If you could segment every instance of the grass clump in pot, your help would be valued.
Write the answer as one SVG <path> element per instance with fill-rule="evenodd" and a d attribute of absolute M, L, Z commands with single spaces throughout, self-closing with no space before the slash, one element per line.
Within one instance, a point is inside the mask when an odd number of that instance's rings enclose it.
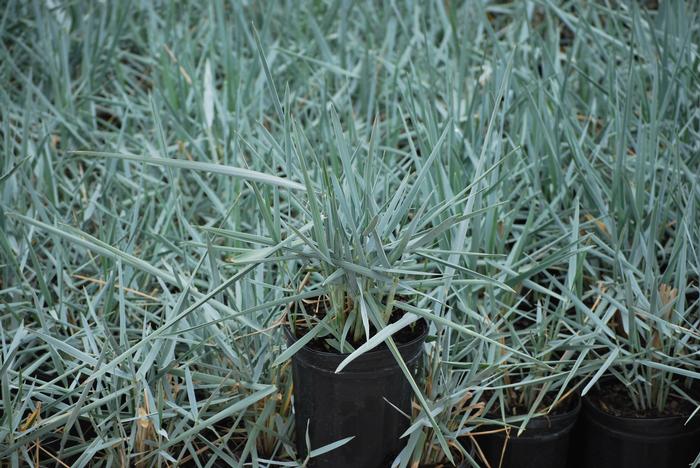
<path fill-rule="evenodd" d="M 352 150 L 333 107 L 324 114 L 336 145 L 325 155 L 318 155 L 296 124 L 291 125 L 290 140 L 294 166 L 307 187 L 301 197 L 292 193 L 286 206 L 260 192 L 260 209 L 264 219 L 271 220 L 270 232 L 283 233 L 278 243 L 266 238 L 278 257 L 269 256 L 277 265 L 290 291 L 289 304 L 284 309 L 290 334 L 289 348 L 278 357 L 277 362 L 310 350 L 326 355 L 339 356 L 330 370 L 340 375 L 379 352 L 390 356 L 399 377 L 398 384 L 414 394 L 424 409 L 427 403 L 415 378 L 415 362 L 407 364 L 401 346 L 424 338 L 430 321 L 443 319 L 432 311 L 436 290 L 445 280 L 433 261 L 441 253 L 432 251 L 437 239 L 454 226 L 477 213 L 469 213 L 438 217 L 467 202 L 470 192 L 465 190 L 446 201 L 434 204 L 427 181 L 433 165 L 440 161 L 442 145 L 452 129 L 448 122 L 430 153 L 417 167 L 398 176 L 387 169 L 383 155 L 376 149 L 381 135 L 376 124 L 368 142 Z M 296 219 L 290 219 L 285 213 L 293 206 L 298 212 Z M 448 445 L 438 430 L 438 440 L 444 449 Z M 296 386 L 298 404 L 301 389 Z M 296 375 L 297 383 L 303 377 Z M 400 409 L 410 412 L 410 407 Z"/>

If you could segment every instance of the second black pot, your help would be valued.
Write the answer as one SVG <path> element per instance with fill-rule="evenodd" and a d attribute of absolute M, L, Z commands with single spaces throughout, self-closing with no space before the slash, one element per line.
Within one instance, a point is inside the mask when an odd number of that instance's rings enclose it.
<path fill-rule="evenodd" d="M 517 428 L 511 428 L 511 434 L 506 443 L 506 432 L 502 431 L 478 436 L 477 441 L 491 468 L 556 468 L 562 468 L 566 466 L 569 449 L 571 432 L 576 422 L 581 405 L 579 398 L 574 408 L 564 413 L 548 416 L 543 416 L 530 420 L 522 435 L 516 436 Z"/>
<path fill-rule="evenodd" d="M 696 417 L 686 426 L 686 418 L 678 417 L 648 418 L 634 418 L 618 417 L 604 412 L 589 400 L 585 399 L 577 433 L 576 459 L 578 463 L 572 465 L 581 468 L 687 468 L 700 452 L 700 418 Z"/>
<path fill-rule="evenodd" d="M 355 436 L 351 441 L 336 449 L 311 459 L 310 466 L 339 468 L 348 467 L 376 468 L 388 466 L 406 443 L 399 438 L 409 426 L 410 420 L 396 409 L 410 415 L 412 390 L 391 352 L 385 347 L 365 353 L 353 361 L 339 373 L 335 374 L 335 368 L 349 355 L 318 351 L 305 346 L 292 357 L 296 432 L 296 442 L 299 458 L 303 460 L 307 455 L 306 433 L 307 429 L 312 450 L 350 436 Z M 417 325 L 417 337 L 409 342 L 397 346 L 407 366 L 415 374 L 428 329 L 427 325 L 422 319 Z M 291 342 L 297 340 L 287 328 L 287 339 Z"/>

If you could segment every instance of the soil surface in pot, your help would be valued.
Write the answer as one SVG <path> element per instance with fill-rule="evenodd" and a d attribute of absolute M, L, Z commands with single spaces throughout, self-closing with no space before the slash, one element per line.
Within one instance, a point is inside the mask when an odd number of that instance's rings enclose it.
<path fill-rule="evenodd" d="M 393 340 L 398 344 L 408 343 L 412 341 L 423 334 L 427 325 L 424 319 L 420 319 L 412 324 L 405 327 L 392 335 Z M 320 297 L 315 300 L 302 302 L 306 314 L 310 316 L 315 316 L 320 319 L 325 316 L 329 302 L 327 298 Z M 306 345 L 312 349 L 323 352 L 338 353 L 338 351 L 326 342 L 326 337 L 322 337 L 313 339 Z M 308 331 L 306 323 L 302 321 L 298 321 L 294 329 L 296 338 L 302 338 Z M 406 312 L 398 308 L 394 308 L 389 320 L 389 324 L 394 323 L 402 318 Z M 365 343 L 364 335 L 359 341 L 353 340 L 351 331 L 347 337 L 347 342 L 355 348 L 355 349 Z M 377 331 L 375 326 L 370 323 L 370 336 L 374 335 Z M 385 349 L 387 344 L 383 343 L 376 347 L 373 351 Z M 406 302 L 408 298 L 396 296 L 396 300 Z"/>
<path fill-rule="evenodd" d="M 689 401 L 673 395 L 669 395 L 669 399 L 663 411 L 659 412 L 656 408 L 644 409 L 637 409 L 634 405 L 627 389 L 623 383 L 615 381 L 615 382 L 606 383 L 602 389 L 593 390 L 588 396 L 589 400 L 598 408 L 607 413 L 617 417 L 640 418 L 652 418 L 671 417 L 678 416 L 687 417 L 696 409 Z"/>

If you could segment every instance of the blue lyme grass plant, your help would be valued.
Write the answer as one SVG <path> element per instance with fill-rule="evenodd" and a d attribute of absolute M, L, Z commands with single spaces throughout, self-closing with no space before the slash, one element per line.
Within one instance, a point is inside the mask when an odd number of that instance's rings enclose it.
<path fill-rule="evenodd" d="M 696 412 L 699 375 L 700 27 L 697 2 L 24 2 L 11 0 L 0 5 L 0 458 L 13 465 L 163 466 L 163 464 L 293 466 L 310 460 L 333 447 L 311 447 L 310 459 L 298 461 L 294 444 L 290 356 L 310 341 L 319 340 L 328 349 L 349 354 L 342 367 L 377 345 L 396 351 L 395 334 L 424 318 L 430 325 L 422 380 L 405 373 L 412 383 L 416 402 L 397 467 L 447 462 L 451 459 L 477 466 L 479 454 L 468 448 L 486 424 L 508 425 L 523 433 L 532 419 L 548 414 L 579 392 L 590 396 L 609 381 L 619 382 L 636 411 L 662 413 L 679 402 Z M 285 345 L 283 326 L 297 330 L 296 345 Z"/>

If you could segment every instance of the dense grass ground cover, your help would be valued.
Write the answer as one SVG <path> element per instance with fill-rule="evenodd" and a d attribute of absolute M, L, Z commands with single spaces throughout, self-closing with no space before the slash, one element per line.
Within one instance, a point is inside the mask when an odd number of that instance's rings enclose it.
<path fill-rule="evenodd" d="M 685 384 L 700 377 L 699 291 L 700 27 L 697 2 L 509 2 L 237 2 L 8 1 L 0 9 L 0 447 L 0 457 L 12 466 L 221 464 L 296 465 L 291 408 L 291 375 L 281 331 L 287 303 L 328 291 L 317 275 L 355 277 L 359 290 L 381 277 L 395 281 L 412 311 L 433 320 L 422 385 L 400 466 L 445 461 L 447 446 L 455 460 L 470 459 L 456 439 L 476 433 L 485 419 L 511 420 L 516 428 L 607 375 L 625 383 L 636 410 L 663 410 L 670 395 L 679 395 L 697 407 Z M 364 309 L 357 306 L 354 331 L 362 333 Z"/>

